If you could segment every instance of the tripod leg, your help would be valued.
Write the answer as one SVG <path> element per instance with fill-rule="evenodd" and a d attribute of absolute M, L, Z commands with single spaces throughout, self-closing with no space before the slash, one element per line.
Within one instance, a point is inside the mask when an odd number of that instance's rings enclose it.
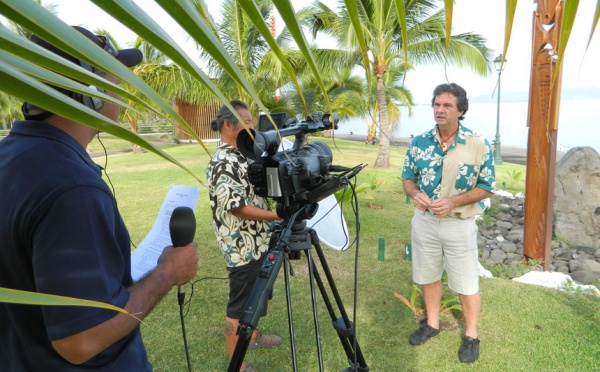
<path fill-rule="evenodd" d="M 354 326 L 348 317 L 324 255 L 316 232 L 311 228 L 309 232 L 314 246 L 320 261 L 324 273 L 326 277 L 331 291 L 341 315 L 340 319 L 336 315 L 328 295 L 326 289 L 314 264 L 314 274 L 315 280 L 319 288 L 326 306 L 331 318 L 334 328 L 337 332 L 341 343 L 352 367 L 346 371 L 358 371 L 365 372 L 369 370 L 359 346 L 356 338 Z"/>
<path fill-rule="evenodd" d="M 253 328 L 247 326 L 239 325 L 238 332 L 238 340 L 233 354 L 229 365 L 228 372 L 238 372 L 240 369 L 242 364 L 253 332 Z"/>
<path fill-rule="evenodd" d="M 322 372 L 324 369 L 323 364 L 322 349 L 318 316 L 316 296 L 314 282 L 315 269 L 315 265 L 310 250 L 305 250 L 305 254 L 308 260 L 309 278 L 311 298 L 312 302 L 313 312 L 314 325 L 318 357 L 319 369 Z"/>
<path fill-rule="evenodd" d="M 293 371 L 298 372 L 297 354 L 296 352 L 294 336 L 295 332 L 294 333 L 293 319 L 291 299 L 290 274 L 290 265 L 288 261 L 284 259 L 284 275 L 286 292 L 286 296 L 288 315 L 288 324 L 290 339 L 291 354 L 292 358 Z"/>
<path fill-rule="evenodd" d="M 260 270 L 259 275 L 254 285 L 251 295 L 246 303 L 239 321 L 238 334 L 239 338 L 231 360 L 229 365 L 228 372 L 238 372 L 243 362 L 244 357 L 248 347 L 251 336 L 256 327 L 266 305 L 273 288 L 274 283 L 285 257 L 283 252 L 278 250 L 267 252 L 267 256 Z"/>

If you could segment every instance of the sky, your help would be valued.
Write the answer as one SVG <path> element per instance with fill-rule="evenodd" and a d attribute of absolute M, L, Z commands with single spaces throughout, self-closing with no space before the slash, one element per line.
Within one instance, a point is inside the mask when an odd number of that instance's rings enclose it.
<path fill-rule="evenodd" d="M 567 49 L 567 56 L 564 62 L 562 86 L 563 90 L 577 88 L 600 88 L 600 69 L 594 68 L 600 58 L 600 36 L 595 35 L 586 54 L 586 46 L 590 32 L 595 1 L 585 0 L 580 3 L 574 28 Z M 519 0 L 517 6 L 509 48 L 506 56 L 507 62 L 502 73 L 501 84 L 501 95 L 510 92 L 525 92 L 529 91 L 531 60 L 531 42 L 534 4 L 532 0 Z M 408 73 L 404 84 L 413 94 L 415 103 L 429 103 L 433 89 L 436 85 L 449 81 L 457 83 L 465 88 L 469 97 L 487 96 L 491 98 L 498 80 L 498 74 L 493 68 L 488 77 L 480 77 L 468 69 L 448 67 L 445 72 L 442 65 L 421 65 Z M 453 20 L 453 34 L 472 32 L 480 34 L 486 38 L 488 48 L 494 50 L 494 56 L 501 54 L 504 43 L 505 15 L 505 0 L 455 0 Z M 117 41 L 122 49 L 135 40 L 135 34 L 87 0 L 48 0 L 43 2 L 56 4 L 59 18 L 69 24 L 82 26 L 91 30 L 106 29 Z M 188 37 L 168 15 L 152 0 L 136 0 L 134 1 L 163 26 L 192 58 L 195 53 L 194 47 L 187 41 Z M 208 1 L 209 11 L 213 16 L 218 17 L 221 0 Z M 302 7 L 310 4 L 309 0 L 293 0 L 293 6 Z M 329 6 L 335 6 L 335 0 L 325 0 Z M 277 27 L 281 29 L 283 22 L 278 20 Z"/>

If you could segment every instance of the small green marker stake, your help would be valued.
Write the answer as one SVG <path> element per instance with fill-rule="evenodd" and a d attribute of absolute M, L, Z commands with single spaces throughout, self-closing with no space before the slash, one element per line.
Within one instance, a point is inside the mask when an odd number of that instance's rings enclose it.
<path fill-rule="evenodd" d="M 410 242 L 406 242 L 405 245 L 405 252 L 406 258 L 408 261 L 412 261 L 412 247 Z"/>
<path fill-rule="evenodd" d="M 384 261 L 385 249 L 385 239 L 382 237 L 379 238 L 378 258 L 379 261 Z"/>

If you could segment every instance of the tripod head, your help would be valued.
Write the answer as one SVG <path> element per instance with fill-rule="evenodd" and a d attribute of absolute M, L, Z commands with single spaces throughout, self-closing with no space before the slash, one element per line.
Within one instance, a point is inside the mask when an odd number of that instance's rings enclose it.
<path fill-rule="evenodd" d="M 269 251 L 278 250 L 286 253 L 289 259 L 299 259 L 301 256 L 301 250 L 311 249 L 311 243 L 310 236 L 306 228 L 307 225 L 305 216 L 309 215 L 311 219 L 318 208 L 318 204 L 312 202 L 310 205 L 302 207 L 289 217 L 284 218 L 282 222 L 276 222 L 271 225 L 271 235 L 269 243 Z M 307 213 L 307 208 L 311 209 Z"/>

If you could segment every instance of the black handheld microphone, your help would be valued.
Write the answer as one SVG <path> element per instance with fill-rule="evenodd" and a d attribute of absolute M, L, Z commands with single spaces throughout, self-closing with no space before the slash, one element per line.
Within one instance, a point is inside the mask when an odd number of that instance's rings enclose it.
<path fill-rule="evenodd" d="M 188 207 L 181 206 L 175 208 L 172 213 L 169 224 L 169 229 L 173 247 L 182 247 L 192 242 L 195 236 L 196 224 L 196 219 L 193 210 Z M 178 296 L 179 304 L 182 305 L 184 301 L 185 291 L 183 284 L 178 287 Z"/>

